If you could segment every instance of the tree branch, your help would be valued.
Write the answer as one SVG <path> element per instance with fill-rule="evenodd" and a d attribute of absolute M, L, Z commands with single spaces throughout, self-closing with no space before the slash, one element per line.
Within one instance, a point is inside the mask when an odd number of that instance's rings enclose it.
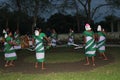
<path fill-rule="evenodd" d="M 78 0 L 82 6 L 87 6 L 80 0 Z"/>
<path fill-rule="evenodd" d="M 91 17 L 92 18 L 93 18 L 95 14 L 98 9 L 104 6 L 108 6 L 113 4 L 102 4 L 98 6 L 93 10 Z"/>
<path fill-rule="evenodd" d="M 85 5 L 81 0 L 78 0 L 83 7 L 85 11 L 87 17 L 88 15 L 87 6 L 86 5 L 88 0 L 86 0 L 86 1 Z"/>
<path fill-rule="evenodd" d="M 85 6 L 86 5 L 88 4 L 88 0 L 86 0 Z"/>

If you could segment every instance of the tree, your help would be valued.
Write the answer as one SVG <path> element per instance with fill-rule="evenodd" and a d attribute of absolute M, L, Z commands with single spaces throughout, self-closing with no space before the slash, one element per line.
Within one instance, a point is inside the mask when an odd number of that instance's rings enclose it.
<path fill-rule="evenodd" d="M 4 20 L 5 18 L 5 28 L 8 27 L 9 19 L 9 18 L 11 14 L 9 9 L 7 5 L 2 5 L 2 8 L 0 9 L 0 13 L 3 18 Z"/>
<path fill-rule="evenodd" d="M 111 32 L 114 32 L 115 31 L 115 29 L 117 27 L 117 25 L 115 26 L 115 24 L 117 24 L 117 20 L 118 18 L 115 15 L 109 15 L 105 17 L 105 20 L 109 25 L 111 30 Z M 115 26 L 115 27 L 114 27 Z"/>
<path fill-rule="evenodd" d="M 93 22 L 93 19 L 95 15 L 96 11 L 98 11 L 101 7 L 105 6 L 109 6 L 111 4 L 107 3 L 101 3 L 101 4 L 97 6 L 92 8 L 91 5 L 91 4 L 93 0 L 50 0 L 54 2 L 54 6 L 56 6 L 56 7 L 59 11 L 59 13 L 64 13 L 62 14 L 66 13 L 67 15 L 67 10 L 66 9 L 72 10 L 74 12 L 75 9 L 75 13 L 74 14 L 78 17 L 76 17 L 78 29 L 79 32 L 80 28 L 79 26 L 80 26 L 79 20 L 80 22 L 80 17 L 77 15 L 83 15 L 87 18 L 87 22 L 89 23 Z M 56 2 L 59 1 L 59 4 Z M 69 14 L 69 11 L 68 12 Z"/>
<path fill-rule="evenodd" d="M 22 4 L 21 2 L 22 7 L 22 11 L 29 15 L 33 17 L 32 32 L 34 28 L 35 26 L 36 28 L 37 20 L 43 12 L 48 11 L 46 9 L 48 8 L 49 4 L 49 0 L 23 0 Z"/>
<path fill-rule="evenodd" d="M 105 1 L 109 4 L 111 4 L 111 6 L 115 8 L 120 9 L 120 0 L 107 0 Z"/>
<path fill-rule="evenodd" d="M 28 15 L 33 17 L 32 32 L 33 30 L 33 28 L 36 26 L 37 18 L 40 17 L 41 13 L 46 12 L 44 11 L 48 11 L 46 9 L 50 7 L 48 7 L 49 5 L 49 0 L 6 0 L 4 3 L 9 6 L 9 9 L 14 12 L 17 13 L 17 20 L 16 18 L 17 22 L 17 28 L 19 28 L 19 24 L 21 15 L 23 13 L 28 14 Z"/>
<path fill-rule="evenodd" d="M 51 0 L 51 2 L 55 9 L 57 9 L 58 13 L 60 13 L 66 15 L 71 15 L 75 14 L 76 16 L 76 24 L 78 25 L 76 25 L 78 29 L 77 28 L 78 33 L 80 29 L 79 25 L 80 26 L 79 20 L 79 16 L 77 15 L 79 15 L 79 11 L 78 6 L 76 0 Z M 71 11 L 71 12 L 70 13 L 70 11 Z"/>
<path fill-rule="evenodd" d="M 90 23 L 91 19 L 92 20 L 95 15 L 96 11 L 97 11 L 102 7 L 112 5 L 108 3 L 102 3 L 99 5 L 93 8 L 91 6 L 91 2 L 94 0 L 78 0 L 78 1 L 81 5 L 83 8 L 89 23 Z"/>
<path fill-rule="evenodd" d="M 79 18 L 79 10 L 76 0 L 72 0 L 74 1 L 74 5 L 76 10 L 76 17 L 77 25 L 78 29 L 77 29 L 79 33 L 80 31 L 80 26 L 79 28 L 80 24 L 79 21 L 80 23 Z"/>
<path fill-rule="evenodd" d="M 17 13 L 16 21 L 17 21 L 16 25 L 18 30 L 19 30 L 19 22 L 21 11 L 21 2 L 24 0 L 6 0 L 6 2 L 4 2 L 8 7 L 9 5 L 9 10 L 14 11 Z"/>

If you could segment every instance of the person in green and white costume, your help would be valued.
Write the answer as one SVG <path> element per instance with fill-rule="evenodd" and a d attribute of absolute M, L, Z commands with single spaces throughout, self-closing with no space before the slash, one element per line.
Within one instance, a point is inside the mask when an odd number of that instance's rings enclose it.
<path fill-rule="evenodd" d="M 86 24 L 85 27 L 86 32 L 85 30 L 83 33 L 84 38 L 85 48 L 86 62 L 85 66 L 86 65 L 89 65 L 90 64 L 89 57 L 92 58 L 92 65 L 95 66 L 95 61 L 94 57 L 96 52 L 96 46 L 94 37 L 94 33 L 95 32 L 91 31 L 91 28 L 89 24 Z"/>
<path fill-rule="evenodd" d="M 74 32 L 70 27 L 69 32 L 68 39 L 68 43 L 66 43 L 70 46 L 74 44 Z"/>
<path fill-rule="evenodd" d="M 33 45 L 35 42 L 35 49 L 37 62 L 35 64 L 35 68 L 38 68 L 38 63 L 42 63 L 41 69 L 44 70 L 45 69 L 44 65 L 45 57 L 45 50 L 43 42 L 43 38 L 44 39 L 48 40 L 46 41 L 49 42 L 49 40 L 46 36 L 45 33 L 42 33 L 42 29 L 41 28 L 37 28 L 36 30 L 35 28 L 35 35 L 33 36 L 34 40 L 33 38 Z"/>
<path fill-rule="evenodd" d="M 5 67 L 14 66 L 14 63 L 13 65 L 14 60 L 18 59 L 17 58 L 17 54 L 16 56 L 15 49 L 12 47 L 17 44 L 15 42 L 14 43 L 12 38 L 11 35 L 12 37 L 12 32 L 8 32 L 8 36 L 6 33 L 5 35 L 5 39 L 4 50 L 5 54 L 4 54 L 6 62 L 5 65 Z"/>
<path fill-rule="evenodd" d="M 54 28 L 53 30 L 52 28 L 52 32 L 50 37 L 51 41 L 51 46 L 55 47 L 57 42 L 57 38 L 58 36 Z"/>
<path fill-rule="evenodd" d="M 19 30 L 15 30 L 17 31 L 14 33 L 14 39 L 17 45 L 13 47 L 17 50 L 18 49 L 21 49 L 20 39 Z"/>
<path fill-rule="evenodd" d="M 105 54 L 105 47 L 106 35 L 104 32 L 105 31 L 102 31 L 101 25 L 98 25 L 97 32 L 98 30 L 97 37 L 98 38 L 97 41 L 98 39 L 97 44 L 97 49 L 100 54 L 100 56 L 103 56 L 104 58 L 104 60 L 108 60 L 108 59 Z"/>
<path fill-rule="evenodd" d="M 4 47 L 6 43 L 6 41 L 5 41 L 7 37 L 10 30 L 8 27 L 5 29 L 3 29 L 4 39 Z"/>

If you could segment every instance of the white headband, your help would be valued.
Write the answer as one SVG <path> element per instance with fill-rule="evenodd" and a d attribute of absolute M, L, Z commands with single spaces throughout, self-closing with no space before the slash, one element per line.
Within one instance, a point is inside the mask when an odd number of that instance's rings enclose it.
<path fill-rule="evenodd" d="M 102 31 L 101 25 L 98 25 L 97 31 Z"/>
<path fill-rule="evenodd" d="M 39 36 L 39 31 L 37 30 L 35 30 L 35 36 Z"/>

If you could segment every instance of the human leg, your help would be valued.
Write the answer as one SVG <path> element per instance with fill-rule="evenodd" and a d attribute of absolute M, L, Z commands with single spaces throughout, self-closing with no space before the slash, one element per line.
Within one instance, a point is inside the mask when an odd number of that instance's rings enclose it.
<path fill-rule="evenodd" d="M 9 64 L 10 66 L 14 66 L 13 62 L 15 61 L 11 60 Z"/>
<path fill-rule="evenodd" d="M 35 63 L 35 68 L 38 68 L 38 62 Z"/>
<path fill-rule="evenodd" d="M 94 67 L 95 65 L 95 59 L 93 55 L 92 57 L 92 63 Z"/>
<path fill-rule="evenodd" d="M 102 53 L 102 54 L 104 58 L 103 60 L 108 60 L 108 59 L 105 54 L 106 53 Z"/>
<path fill-rule="evenodd" d="M 42 67 L 41 65 L 42 68 L 40 69 L 44 70 L 46 69 L 44 66 L 44 62 L 42 62 Z"/>
<path fill-rule="evenodd" d="M 7 67 L 9 67 L 9 63 L 8 65 L 9 61 L 7 60 L 4 66 Z"/>
<path fill-rule="evenodd" d="M 90 63 L 89 64 L 89 59 L 90 58 L 86 57 L 86 64 L 84 65 L 89 65 Z"/>

